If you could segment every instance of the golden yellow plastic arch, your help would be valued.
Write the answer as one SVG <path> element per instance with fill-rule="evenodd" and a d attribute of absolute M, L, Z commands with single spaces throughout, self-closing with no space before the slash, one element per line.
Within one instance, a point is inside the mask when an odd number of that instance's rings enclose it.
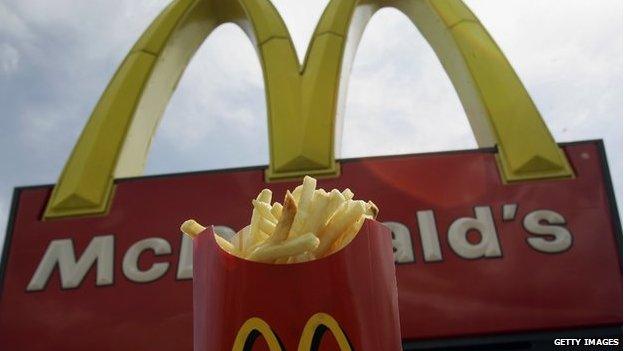
<path fill-rule="evenodd" d="M 334 337 L 341 351 L 352 351 L 352 347 L 337 321 L 332 317 L 325 313 L 317 313 L 309 318 L 301 334 L 298 346 L 298 351 L 314 351 L 313 347 L 317 347 L 323 334 L 318 332 L 323 328 L 329 331 Z M 276 335 L 267 323 L 263 319 L 256 317 L 251 317 L 240 328 L 236 336 L 232 349 L 234 351 L 246 351 L 252 348 L 257 337 L 262 335 L 266 341 L 270 351 L 284 351 L 283 348 Z"/>
<path fill-rule="evenodd" d="M 280 343 L 275 334 L 267 323 L 260 318 L 254 317 L 247 320 L 241 327 L 238 332 L 231 351 L 247 351 L 253 349 L 253 344 L 255 340 L 255 337 L 262 335 L 266 342 L 270 351 L 284 351 Z M 258 333 L 258 335 L 254 335 L 254 333 Z"/>
<path fill-rule="evenodd" d="M 270 162 L 266 175 L 269 180 L 290 178 L 307 174 L 319 176 L 339 174 L 334 154 L 342 123 L 335 118 L 341 115 L 348 75 L 360 37 L 370 17 L 382 6 L 392 6 L 403 12 L 418 28 L 437 54 L 456 89 L 480 146 L 498 146 L 498 159 L 503 179 L 508 182 L 532 179 L 570 177 L 572 173 L 565 156 L 558 147 L 525 89 L 501 51 L 477 19 L 461 0 L 406 0 L 386 1 L 330 0 L 312 37 L 303 67 L 299 63 L 288 31 L 281 17 L 269 0 L 174 0 L 155 20 L 137 42 L 120 66 L 97 104 L 70 157 L 54 189 L 45 213 L 46 218 L 105 213 L 110 202 L 114 178 L 140 175 L 158 122 L 185 68 L 200 45 L 219 24 L 230 22 L 239 24 L 256 47 L 264 74 L 269 126 Z"/>
<path fill-rule="evenodd" d="M 313 345 L 320 342 L 320 338 L 323 334 L 317 334 L 320 328 L 326 328 L 334 337 L 341 351 L 352 351 L 352 348 L 346 336 L 335 319 L 326 313 L 317 313 L 310 318 L 304 327 L 298 347 L 298 351 L 316 351 L 316 349 L 312 349 Z"/>

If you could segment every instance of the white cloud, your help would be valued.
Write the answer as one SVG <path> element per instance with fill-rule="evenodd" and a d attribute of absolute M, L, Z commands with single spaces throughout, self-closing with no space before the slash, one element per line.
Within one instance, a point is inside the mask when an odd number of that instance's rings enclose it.
<path fill-rule="evenodd" d="M 243 32 L 232 23 L 218 27 L 200 48 L 187 69 L 166 111 L 153 143 L 145 172 L 156 173 L 213 168 L 233 167 L 268 163 L 268 140 L 266 107 L 262 71 L 254 48 Z M 294 6 L 288 1 L 274 1 L 275 6 L 282 15 L 291 34 L 300 61 L 304 57 L 308 42 L 327 1 L 306 0 Z M 165 162 L 159 161 L 175 152 L 177 156 L 174 161 Z"/>
<path fill-rule="evenodd" d="M 2 23 L 2 26 L 0 26 L 0 35 L 2 36 L 14 38 L 20 40 L 26 40 L 31 39 L 32 35 L 28 27 L 23 19 L 13 10 L 9 6 L 3 2 L 0 2 L 0 23 Z"/>
<path fill-rule="evenodd" d="M 227 166 L 231 167 L 268 162 L 268 149 L 265 99 L 261 68 L 252 44 L 238 27 L 232 24 L 228 24 L 219 27 L 200 48 L 184 74 L 163 117 L 161 124 L 154 140 L 147 167 L 147 173 L 157 173 L 179 171 L 180 167 L 184 169 L 201 169 Z M 167 164 L 159 163 L 158 159 L 175 151 L 179 156 L 174 163 Z"/>
<path fill-rule="evenodd" d="M 329 0 L 298 0 L 295 7 L 293 1 L 279 0 L 272 0 L 272 2 L 283 18 L 286 25 L 290 33 L 300 62 L 303 62 L 308 45 L 315 28 Z"/>
<path fill-rule="evenodd" d="M 8 215 L 8 208 L 6 204 L 6 199 L 1 197 L 0 198 L 0 252 L 3 252 L 4 242 L 4 237 L 5 237 Z"/>
<path fill-rule="evenodd" d="M 393 9 L 383 9 L 374 16 L 365 31 L 355 59 L 349 84 L 344 126 L 342 153 L 343 157 L 350 157 L 371 155 L 424 152 L 453 149 L 474 148 L 476 144 L 465 114 L 451 83 L 430 46 L 404 15 Z"/>
<path fill-rule="evenodd" d="M 598 3 L 579 0 L 509 0 L 502 2 L 479 0 L 467 0 L 468 4 L 488 29 L 508 58 L 524 83 L 553 134 L 558 142 L 592 139 L 604 139 L 620 210 L 622 206 L 622 40 L 622 2 L 618 0 L 602 0 Z"/>
<path fill-rule="evenodd" d="M 19 53 L 17 49 L 11 45 L 7 43 L 0 43 L 0 70 L 4 75 L 10 74 L 17 70 L 19 62 L 20 57 Z"/>

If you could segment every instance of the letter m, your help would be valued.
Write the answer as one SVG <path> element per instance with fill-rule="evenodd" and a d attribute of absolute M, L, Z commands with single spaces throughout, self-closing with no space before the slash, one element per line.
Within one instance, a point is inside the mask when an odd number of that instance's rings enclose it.
<path fill-rule="evenodd" d="M 96 281 L 96 286 L 109 285 L 113 283 L 114 235 L 109 235 L 105 236 L 97 236 L 93 238 L 78 260 L 76 258 L 72 239 L 61 239 L 51 241 L 43 257 L 29 283 L 26 290 L 29 291 L 39 291 L 44 289 L 55 267 L 58 265 L 60 273 L 61 285 L 62 289 L 74 288 L 78 287 L 91 267 L 97 262 Z"/>

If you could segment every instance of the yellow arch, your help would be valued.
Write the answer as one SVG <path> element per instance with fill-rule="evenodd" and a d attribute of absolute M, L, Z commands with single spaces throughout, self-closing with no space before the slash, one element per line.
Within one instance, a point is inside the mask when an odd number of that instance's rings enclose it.
<path fill-rule="evenodd" d="M 268 346 L 270 351 L 284 351 L 282 346 L 277 337 L 268 324 L 264 320 L 254 317 L 247 320 L 241 327 L 238 332 L 231 351 L 247 351 L 252 350 L 256 339 L 259 335 L 263 336 Z"/>
<path fill-rule="evenodd" d="M 317 313 L 308 320 L 303 330 L 298 347 L 298 351 L 316 351 L 320 345 L 320 341 L 324 333 L 323 329 L 330 331 L 334 337 L 341 351 L 352 351 L 352 348 L 346 336 L 335 319 L 329 315 L 324 313 Z"/>
<path fill-rule="evenodd" d="M 313 35 L 303 67 L 299 64 L 290 36 L 282 19 L 269 0 L 174 0 L 154 21 L 137 42 L 120 66 L 98 102 L 55 187 L 45 213 L 46 218 L 105 213 L 110 202 L 114 178 L 141 175 L 151 140 L 165 107 L 190 59 L 200 45 L 216 26 L 229 22 L 238 23 L 256 47 L 264 74 L 269 126 L 270 162 L 266 175 L 269 180 L 288 178 L 303 175 L 336 175 L 339 171 L 334 156 L 336 134 L 340 135 L 340 123 L 335 117 L 341 115 L 348 72 L 361 35 L 370 17 L 382 6 L 393 6 L 405 13 L 419 29 L 435 51 L 456 88 L 480 147 L 498 145 L 498 161 L 504 181 L 572 176 L 566 159 L 549 132 L 531 99 L 503 54 L 471 11 L 459 0 L 330 0 Z"/>

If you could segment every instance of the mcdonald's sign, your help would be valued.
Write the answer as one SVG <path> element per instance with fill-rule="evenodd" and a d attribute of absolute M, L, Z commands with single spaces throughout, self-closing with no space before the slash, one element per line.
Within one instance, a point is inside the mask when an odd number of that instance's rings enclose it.
<path fill-rule="evenodd" d="M 320 176 L 319 187 L 349 187 L 365 198 L 375 201 L 382 210 L 379 219 L 392 231 L 401 329 L 404 349 L 439 346 L 484 342 L 475 335 L 499 335 L 496 343 L 506 342 L 506 334 L 529 344 L 539 335 L 570 330 L 619 336 L 622 322 L 621 229 L 601 140 L 557 144 L 512 67 L 480 22 L 461 0 L 330 0 L 315 30 L 303 65 L 299 65 L 286 25 L 269 0 L 174 0 L 153 22 L 126 56 L 96 105 L 56 184 L 15 189 L 0 272 L 0 345 L 9 350 L 102 350 L 138 348 L 152 350 L 193 349 L 192 289 L 193 246 L 176 231 L 181 221 L 192 216 L 224 235 L 245 223 L 248 199 L 264 186 L 279 195 L 294 184 L 289 181 L 305 174 Z M 360 36 L 377 9 L 392 5 L 408 17 L 433 48 L 458 93 L 480 148 L 467 151 L 337 160 L 333 151 L 339 146 L 347 78 Z M 150 141 L 173 90 L 195 51 L 217 26 L 230 22 L 240 25 L 255 46 L 263 71 L 267 100 L 270 158 L 268 166 L 148 177 L 141 176 Z M 247 315 L 264 319 L 281 336 L 320 311 L 337 319 L 351 342 L 359 336 L 347 330 L 348 317 L 319 308 L 283 327 L 271 319 L 273 309 Z M 347 306 L 354 300 L 343 297 L 339 302 Z M 228 329 L 235 334 L 243 323 Z"/>

